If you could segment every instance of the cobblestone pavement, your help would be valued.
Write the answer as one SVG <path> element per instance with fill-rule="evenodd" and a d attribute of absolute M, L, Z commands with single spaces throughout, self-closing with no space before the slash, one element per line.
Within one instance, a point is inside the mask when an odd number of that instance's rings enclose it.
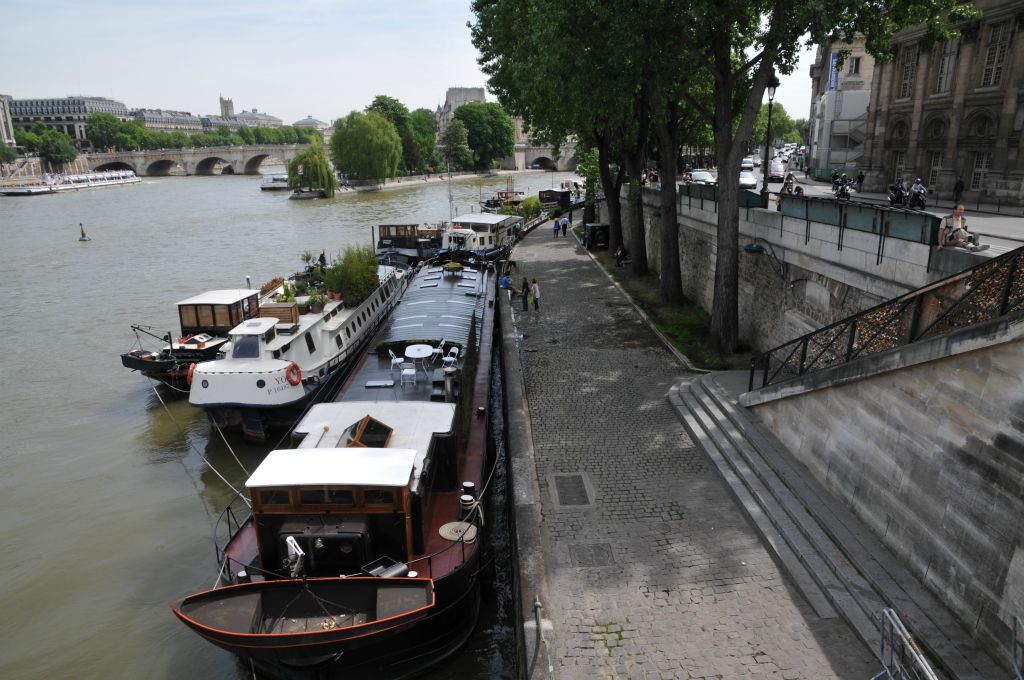
<path fill-rule="evenodd" d="M 689 437 L 665 398 L 669 389 L 685 372 L 572 237 L 554 239 L 543 225 L 516 248 L 517 288 L 525 276 L 537 278 L 542 291 L 540 312 L 523 313 L 517 302 L 514 311 L 523 336 L 521 355 L 543 512 L 542 534 L 549 597 L 543 611 L 553 624 L 551 653 L 557 678 L 762 678 L 766 679 L 831 678 L 866 680 L 880 670 L 872 656 L 841 619 L 819 619 L 769 555 L 733 498 Z"/>

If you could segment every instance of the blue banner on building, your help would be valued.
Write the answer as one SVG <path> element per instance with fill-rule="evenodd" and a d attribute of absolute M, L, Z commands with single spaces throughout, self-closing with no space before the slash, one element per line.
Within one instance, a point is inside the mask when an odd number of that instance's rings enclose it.
<path fill-rule="evenodd" d="M 827 89 L 830 91 L 834 91 L 838 89 L 838 83 L 839 77 L 837 65 L 839 56 L 837 52 L 833 52 L 831 55 L 829 79 Z"/>

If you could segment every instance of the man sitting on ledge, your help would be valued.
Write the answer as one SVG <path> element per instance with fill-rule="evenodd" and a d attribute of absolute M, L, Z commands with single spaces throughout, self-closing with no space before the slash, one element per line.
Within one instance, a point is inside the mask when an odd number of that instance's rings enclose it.
<path fill-rule="evenodd" d="M 967 231 L 967 221 L 963 216 L 965 206 L 961 203 L 957 203 L 952 214 L 943 218 L 938 234 L 939 245 L 937 249 L 941 250 L 946 246 L 960 247 L 973 251 L 988 249 L 988 245 L 979 245 L 977 235 Z"/>

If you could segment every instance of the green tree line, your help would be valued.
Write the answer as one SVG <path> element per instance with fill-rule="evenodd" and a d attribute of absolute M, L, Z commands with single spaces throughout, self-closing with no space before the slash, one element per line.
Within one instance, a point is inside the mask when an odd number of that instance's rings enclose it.
<path fill-rule="evenodd" d="M 26 151 L 38 153 L 40 157 L 53 164 L 62 164 L 72 162 L 77 156 L 77 150 L 73 141 L 66 133 L 50 127 L 41 122 L 37 122 L 28 130 L 15 129 L 15 141 L 17 146 L 23 147 Z"/>
<path fill-rule="evenodd" d="M 182 131 L 168 132 L 146 128 L 142 122 L 137 120 L 123 121 L 111 114 L 99 112 L 90 115 L 87 121 L 86 134 L 91 143 L 98 149 L 111 149 L 122 151 L 194 148 L 220 146 L 263 144 L 304 144 L 319 136 L 319 132 L 311 128 L 286 126 L 276 128 L 240 126 L 234 133 L 225 125 L 218 126 L 212 131 L 195 133 L 190 135 Z"/>

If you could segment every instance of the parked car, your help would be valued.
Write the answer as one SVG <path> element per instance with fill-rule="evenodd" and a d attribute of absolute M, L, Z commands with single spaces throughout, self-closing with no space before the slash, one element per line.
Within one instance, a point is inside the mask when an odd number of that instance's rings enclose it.
<path fill-rule="evenodd" d="M 690 174 L 692 184 L 713 185 L 718 182 L 712 173 L 706 170 L 693 170 Z"/>
<path fill-rule="evenodd" d="M 769 165 L 767 175 L 768 181 L 783 181 L 785 177 L 785 164 L 776 158 Z"/>
<path fill-rule="evenodd" d="M 742 159 L 741 164 L 741 171 L 752 171 L 755 166 L 752 158 L 747 157 Z"/>
<path fill-rule="evenodd" d="M 760 167 L 761 165 L 761 161 L 759 156 L 754 156 L 753 159 L 753 163 L 754 167 Z"/>
<path fill-rule="evenodd" d="M 757 181 L 752 171 L 741 171 L 739 178 L 739 185 L 741 189 L 756 189 L 757 185 Z"/>

